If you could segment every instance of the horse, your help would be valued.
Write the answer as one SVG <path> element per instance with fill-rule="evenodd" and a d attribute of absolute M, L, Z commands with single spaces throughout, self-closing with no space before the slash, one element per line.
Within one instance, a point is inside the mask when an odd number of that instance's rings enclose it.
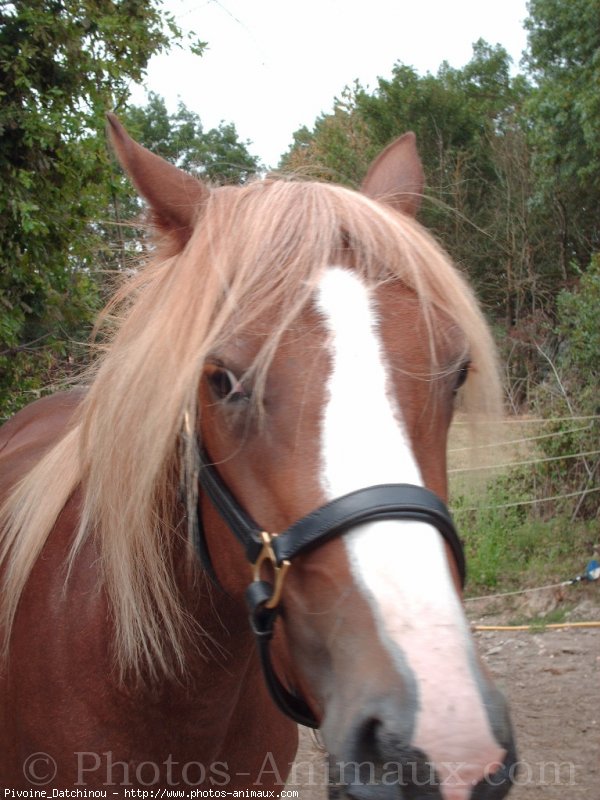
<path fill-rule="evenodd" d="M 182 788 L 192 796 L 242 796 L 281 791 L 298 746 L 298 723 L 318 729 L 328 754 L 331 794 L 362 800 L 421 798 L 496 800 L 510 791 L 517 759 L 507 703 L 478 657 L 462 607 L 464 551 L 447 508 L 446 441 L 457 398 L 473 420 L 498 407 L 498 371 L 490 333 L 468 284 L 433 237 L 416 220 L 425 182 L 414 134 L 406 133 L 376 156 L 359 190 L 271 174 L 239 186 L 211 186 L 151 153 L 132 139 L 114 115 L 107 126 L 116 156 L 149 209 L 156 238 L 143 263 L 126 276 L 102 315 L 102 338 L 94 365 L 75 388 L 39 399 L 16 414 L 0 431 L 0 479 L 2 546 L 0 770 L 4 785 L 24 789 L 106 791 L 118 795 Z"/>

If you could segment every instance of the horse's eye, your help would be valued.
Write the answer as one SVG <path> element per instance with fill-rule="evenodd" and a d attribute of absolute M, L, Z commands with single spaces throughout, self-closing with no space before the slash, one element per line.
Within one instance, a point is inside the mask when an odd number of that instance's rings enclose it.
<path fill-rule="evenodd" d="M 216 398 L 221 401 L 232 402 L 236 402 L 247 398 L 248 394 L 240 381 L 232 371 L 222 367 L 215 367 L 208 375 L 208 382 Z"/>
<path fill-rule="evenodd" d="M 460 367 L 457 371 L 454 384 L 453 393 L 456 394 L 460 388 L 464 385 L 468 377 L 469 371 L 471 365 L 470 361 L 465 361 Z"/>

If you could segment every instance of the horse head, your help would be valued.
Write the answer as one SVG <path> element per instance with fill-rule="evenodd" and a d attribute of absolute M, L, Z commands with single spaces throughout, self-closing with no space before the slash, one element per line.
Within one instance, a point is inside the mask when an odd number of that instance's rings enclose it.
<path fill-rule="evenodd" d="M 358 194 L 336 186 L 269 179 L 239 187 L 210 188 L 132 141 L 115 118 L 111 118 L 112 139 L 120 161 L 149 206 L 173 272 L 162 279 L 165 305 L 171 292 L 200 296 L 191 309 L 165 316 L 165 361 L 185 314 L 205 319 L 196 363 L 184 367 L 195 376 L 194 394 L 179 406 L 179 425 L 187 431 L 184 472 L 201 487 L 187 485 L 188 512 L 200 540 L 205 569 L 214 577 L 214 605 L 224 590 L 245 616 L 244 594 L 250 581 L 252 622 L 272 643 L 266 657 L 270 678 L 291 704 L 299 700 L 302 720 L 320 727 L 330 758 L 332 779 L 354 798 L 499 798 L 508 793 L 515 752 L 506 704 L 477 655 L 461 603 L 462 553 L 443 503 L 447 500 L 446 445 L 457 393 L 489 401 L 497 385 L 490 337 L 468 288 L 438 246 L 415 219 L 423 191 L 423 173 L 412 133 L 391 144 L 373 163 Z M 410 491 L 417 511 L 402 515 Z M 358 511 L 348 509 L 357 497 Z"/>

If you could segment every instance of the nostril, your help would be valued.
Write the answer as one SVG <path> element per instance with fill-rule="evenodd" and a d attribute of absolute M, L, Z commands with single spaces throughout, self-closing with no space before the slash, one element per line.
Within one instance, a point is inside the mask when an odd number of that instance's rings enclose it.
<path fill-rule="evenodd" d="M 375 763 L 388 764 L 390 769 L 405 770 L 411 771 L 416 778 L 422 778 L 422 766 L 425 762 L 425 754 L 418 748 L 408 745 L 409 737 L 409 730 L 402 730 L 398 725 L 396 720 L 386 722 L 385 715 L 367 717 L 358 730 L 356 741 L 357 751 Z"/>
<path fill-rule="evenodd" d="M 389 761 L 394 764 L 412 764 L 423 760 L 424 754 L 419 750 L 406 744 L 410 735 L 408 730 L 404 730 L 398 725 L 396 720 L 386 720 L 385 714 L 375 714 L 365 718 L 356 731 L 353 744 L 356 753 L 360 753 L 362 758 L 378 763 Z"/>
<path fill-rule="evenodd" d="M 413 714 L 388 702 L 384 704 L 374 703 L 356 726 L 352 729 L 342 749 L 347 757 L 343 760 L 330 759 L 330 778 L 332 783 L 342 788 L 345 795 L 356 800 L 402 800 L 406 798 L 439 797 L 431 767 L 423 751 L 407 744 L 411 739 L 413 724 Z"/>
<path fill-rule="evenodd" d="M 379 735 L 382 728 L 382 721 L 376 717 L 371 717 L 366 719 L 358 730 L 356 743 L 358 752 L 364 753 L 368 757 L 373 759 L 379 757 L 378 746 Z"/>
<path fill-rule="evenodd" d="M 345 751 L 348 755 L 345 760 L 330 759 L 330 780 L 344 796 L 357 800 L 415 800 L 440 797 L 435 772 L 422 751 L 406 744 L 402 737 L 386 723 L 383 715 L 367 716 L 356 729 Z M 329 799 L 341 796 L 334 790 Z"/>
<path fill-rule="evenodd" d="M 350 741 L 345 742 L 354 752 L 365 754 L 367 758 L 383 761 L 415 756 L 415 750 L 407 744 L 413 739 L 414 731 L 415 714 L 412 706 L 400 703 L 387 702 L 375 702 L 363 710 L 364 716 L 355 727 Z"/>

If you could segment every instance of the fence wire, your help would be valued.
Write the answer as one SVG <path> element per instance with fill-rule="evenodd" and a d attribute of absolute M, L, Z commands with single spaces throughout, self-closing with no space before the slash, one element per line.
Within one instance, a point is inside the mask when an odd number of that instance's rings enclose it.
<path fill-rule="evenodd" d="M 468 507 L 461 507 L 460 512 L 465 511 L 469 512 L 483 510 L 490 510 L 502 508 L 508 508 L 529 505 L 585 495 L 591 494 L 600 491 L 600 486 L 598 486 L 578 491 L 554 495 L 548 497 L 490 505 L 480 505 Z"/>
<path fill-rule="evenodd" d="M 469 472 L 484 470 L 502 469 L 519 466 L 526 466 L 553 461 L 559 461 L 569 459 L 586 457 L 600 454 L 600 450 L 589 451 L 555 456 L 545 457 L 531 460 L 507 462 L 498 464 L 484 465 L 479 465 L 472 467 L 453 468 L 448 470 L 449 474 Z"/>

